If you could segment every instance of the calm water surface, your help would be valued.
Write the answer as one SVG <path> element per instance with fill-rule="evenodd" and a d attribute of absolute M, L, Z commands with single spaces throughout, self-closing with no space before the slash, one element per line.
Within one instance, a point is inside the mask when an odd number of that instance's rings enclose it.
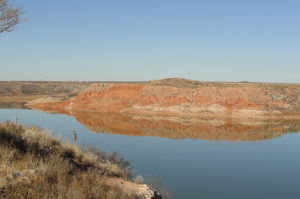
<path fill-rule="evenodd" d="M 90 143 L 99 148 L 112 152 L 116 151 L 132 163 L 136 173 L 144 176 L 161 177 L 166 185 L 173 193 L 173 198 L 194 199 L 287 199 L 300 199 L 300 133 L 277 133 L 275 128 L 263 127 L 268 131 L 265 139 L 260 135 L 258 140 L 253 141 L 256 131 L 250 131 L 251 141 L 239 141 L 228 131 L 228 125 L 223 126 L 225 132 L 230 134 L 228 140 L 215 134 L 223 129 L 214 128 L 214 132 L 208 127 L 209 135 L 213 134 L 213 138 L 204 140 L 198 135 L 189 126 L 188 131 L 193 139 L 189 138 L 173 139 L 168 138 L 176 135 L 169 135 L 171 132 L 164 132 L 163 136 L 158 132 L 152 132 L 159 137 L 149 136 L 134 136 L 134 131 L 131 136 L 118 134 L 116 128 L 112 134 L 102 129 L 103 133 L 96 133 L 80 123 L 73 117 L 60 114 L 50 114 L 32 110 L 0 109 L 0 121 L 17 119 L 22 123 L 29 125 L 37 125 L 52 131 L 56 134 L 61 133 L 63 138 L 72 140 L 73 136 L 72 129 L 75 129 L 78 134 L 78 140 L 79 144 Z M 154 128 L 153 131 L 158 131 L 162 128 Z M 153 127 L 152 122 L 148 127 Z M 234 129 L 231 124 L 230 129 Z M 164 130 L 169 128 L 164 126 Z M 132 128 L 127 127 L 128 131 Z"/>

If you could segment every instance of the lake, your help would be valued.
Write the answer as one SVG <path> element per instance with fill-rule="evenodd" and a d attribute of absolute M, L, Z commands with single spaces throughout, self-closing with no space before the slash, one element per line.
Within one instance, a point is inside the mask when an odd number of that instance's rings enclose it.
<path fill-rule="evenodd" d="M 166 186 L 173 194 L 173 199 L 278 199 L 300 199 L 300 132 L 300 123 L 296 121 L 258 121 L 244 120 L 234 121 L 226 119 L 210 119 L 174 117 L 134 116 L 127 116 L 119 114 L 77 113 L 72 116 L 60 114 L 51 114 L 33 110 L 19 109 L 0 109 L 0 121 L 9 120 L 18 121 L 27 125 L 36 125 L 62 135 L 63 139 L 73 140 L 73 129 L 78 133 L 78 144 L 91 144 L 96 147 L 111 152 L 117 152 L 132 163 L 136 173 L 144 176 L 161 177 Z"/>

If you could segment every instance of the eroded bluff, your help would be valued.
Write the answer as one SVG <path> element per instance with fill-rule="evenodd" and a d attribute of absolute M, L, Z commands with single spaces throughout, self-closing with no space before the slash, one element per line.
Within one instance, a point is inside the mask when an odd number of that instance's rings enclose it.
<path fill-rule="evenodd" d="M 154 81 L 147 83 L 96 83 L 91 85 L 85 90 L 70 99 L 64 100 L 49 98 L 36 100 L 28 103 L 28 106 L 45 111 L 54 111 L 72 115 L 72 112 L 77 111 L 116 112 L 140 114 L 187 115 L 193 115 L 209 117 L 255 118 L 300 118 L 300 85 L 296 84 L 271 84 L 249 83 L 209 83 L 178 79 L 166 79 Z"/>

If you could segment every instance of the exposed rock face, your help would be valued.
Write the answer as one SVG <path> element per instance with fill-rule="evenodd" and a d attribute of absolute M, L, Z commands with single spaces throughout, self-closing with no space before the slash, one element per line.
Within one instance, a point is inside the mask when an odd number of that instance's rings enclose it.
<path fill-rule="evenodd" d="M 179 79 L 167 79 L 143 84 L 129 83 L 99 83 L 93 84 L 87 89 L 69 100 L 56 102 L 39 102 L 31 103 L 30 106 L 38 109 L 50 111 L 56 111 L 67 114 L 71 114 L 75 111 L 117 112 L 132 113 L 174 115 L 194 115 L 208 117 L 254 118 L 300 118 L 300 85 L 294 84 L 281 84 L 237 83 L 208 83 Z"/>
<path fill-rule="evenodd" d="M 113 178 L 109 178 L 111 179 L 107 179 L 106 182 L 109 186 L 113 186 L 115 185 L 122 189 L 125 192 L 131 193 L 135 193 L 138 196 L 143 199 L 162 199 L 162 195 L 161 197 L 158 192 L 149 187 L 148 185 L 144 184 L 138 184 L 127 181 L 121 179 Z"/>

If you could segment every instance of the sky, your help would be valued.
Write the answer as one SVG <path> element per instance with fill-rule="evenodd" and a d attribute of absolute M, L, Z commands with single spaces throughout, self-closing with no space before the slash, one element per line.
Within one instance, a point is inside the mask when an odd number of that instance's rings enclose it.
<path fill-rule="evenodd" d="M 42 0 L 12 0 L 12 4 L 21 6 L 25 12 L 23 23 L 17 26 L 13 32 L 0 34 L 0 80 L 91 81 L 143 81 L 166 78 L 178 77 L 202 81 L 240 81 L 263 82 L 283 82 L 300 83 L 300 0 L 294 0 L 188 0 Z"/>

